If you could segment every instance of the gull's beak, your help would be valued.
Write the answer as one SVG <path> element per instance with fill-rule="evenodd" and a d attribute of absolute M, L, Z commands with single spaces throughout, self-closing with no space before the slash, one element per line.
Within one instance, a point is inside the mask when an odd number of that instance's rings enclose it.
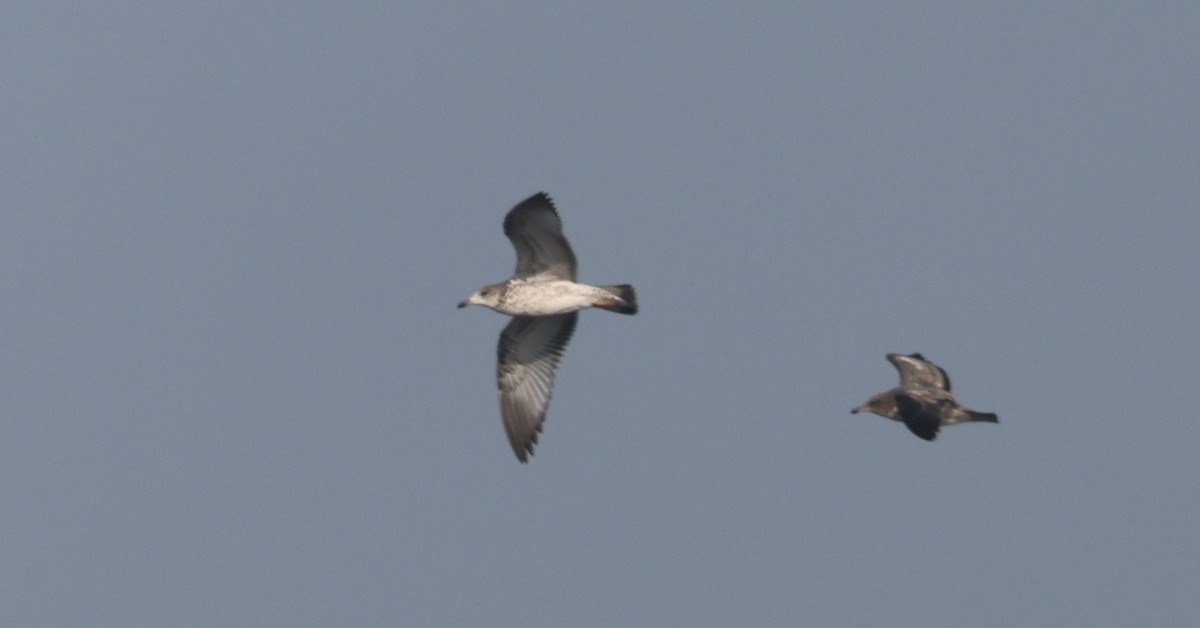
<path fill-rule="evenodd" d="M 466 299 L 461 302 L 457 305 L 457 308 L 461 309 L 466 307 L 471 304 L 470 303 L 470 299 Z"/>
<path fill-rule="evenodd" d="M 851 410 L 851 414 L 856 414 L 863 410 L 863 409 L 862 405 Z"/>

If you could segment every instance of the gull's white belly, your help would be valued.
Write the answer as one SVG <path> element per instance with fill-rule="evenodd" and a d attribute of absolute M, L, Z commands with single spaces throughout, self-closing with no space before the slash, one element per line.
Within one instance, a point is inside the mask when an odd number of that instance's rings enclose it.
<path fill-rule="evenodd" d="M 601 298 L 608 293 L 592 286 L 565 281 L 553 281 L 549 282 L 523 282 L 510 285 L 508 294 L 504 302 L 497 309 L 507 314 L 529 316 L 548 316 L 568 313 L 590 307 L 596 299 Z"/>

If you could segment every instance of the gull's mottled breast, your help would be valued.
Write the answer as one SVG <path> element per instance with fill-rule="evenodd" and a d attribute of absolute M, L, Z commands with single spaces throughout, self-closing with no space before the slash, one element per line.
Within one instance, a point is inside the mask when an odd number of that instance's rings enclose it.
<path fill-rule="evenodd" d="M 593 287 L 568 281 L 533 282 L 514 280 L 507 285 L 499 309 L 505 313 L 512 315 L 531 316 L 550 316 L 562 314 L 590 307 L 597 296 L 598 291 Z"/>

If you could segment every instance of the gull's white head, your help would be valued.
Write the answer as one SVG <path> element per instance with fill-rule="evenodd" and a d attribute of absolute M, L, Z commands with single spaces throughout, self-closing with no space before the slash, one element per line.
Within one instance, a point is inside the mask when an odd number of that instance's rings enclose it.
<path fill-rule="evenodd" d="M 501 288 L 504 284 L 493 284 L 482 288 L 458 304 L 457 308 L 463 308 L 472 305 L 480 305 L 495 309 L 498 307 L 501 294 Z"/>

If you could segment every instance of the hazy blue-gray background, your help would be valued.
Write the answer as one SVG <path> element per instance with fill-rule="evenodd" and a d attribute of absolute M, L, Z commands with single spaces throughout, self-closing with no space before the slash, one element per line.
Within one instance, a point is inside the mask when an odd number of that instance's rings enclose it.
<path fill-rule="evenodd" d="M 1197 417 L 1200 195 L 1200 3 L 1164 3 L 1022 2 L 986 9 L 958 3 L 737 3 L 721 9 L 690 3 L 481 3 L 210 2 L 7 3 L 0 17 L 0 626 L 1182 626 L 1200 615 L 1200 429 Z M 643 308 L 636 318 L 585 312 L 562 367 L 542 442 L 529 466 L 517 464 L 502 432 L 493 376 L 500 315 L 454 304 L 514 267 L 500 221 L 512 204 L 541 189 L 554 195 L 586 281 L 635 283 Z M 961 400 L 1003 422 L 950 428 L 932 445 L 887 420 L 848 410 L 897 381 L 884 353 L 921 351 L 948 369 Z"/>

